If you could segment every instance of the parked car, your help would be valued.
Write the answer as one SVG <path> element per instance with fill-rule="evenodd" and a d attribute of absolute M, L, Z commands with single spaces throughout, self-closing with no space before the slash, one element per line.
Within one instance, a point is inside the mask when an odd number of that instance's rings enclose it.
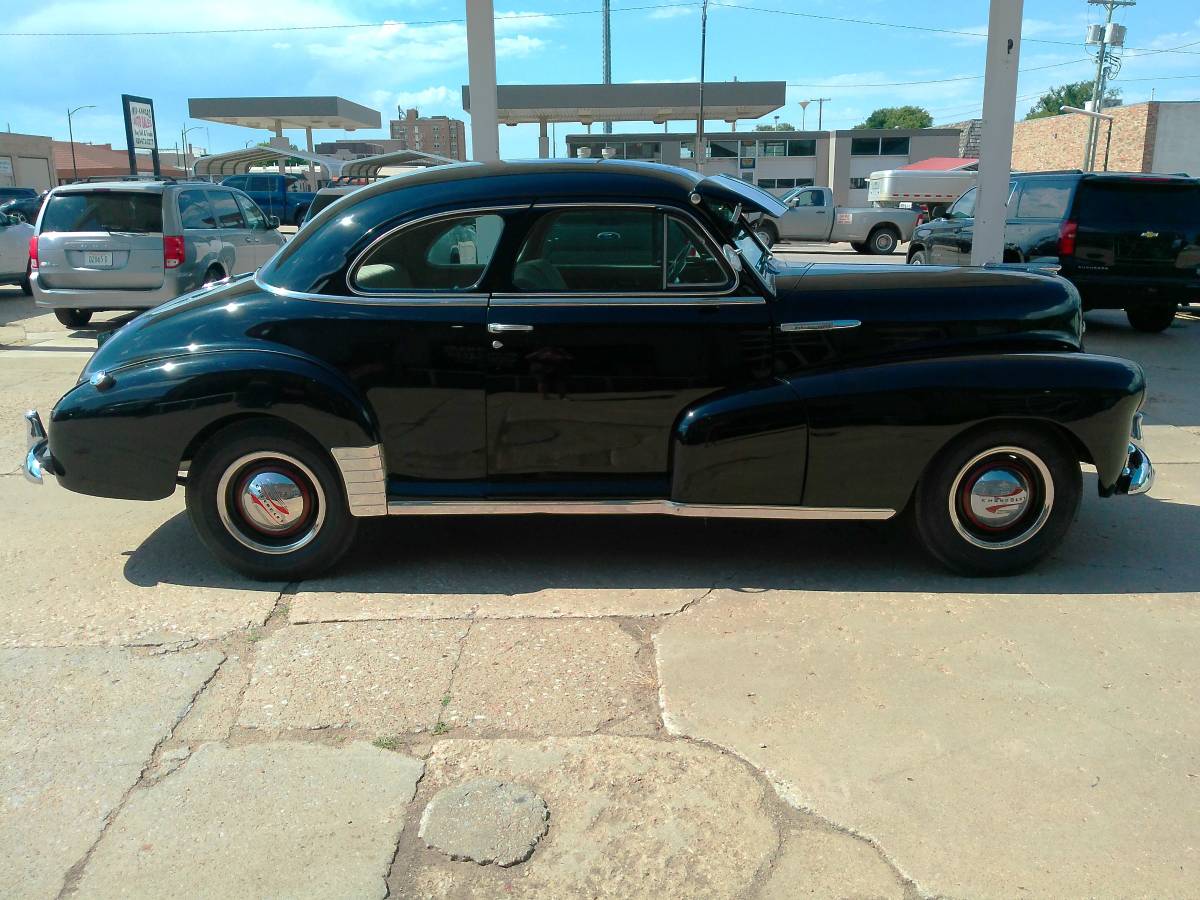
<path fill-rule="evenodd" d="M 0 285 L 19 285 L 25 295 L 31 294 L 29 251 L 31 239 L 34 233 L 34 228 L 22 219 L 0 213 Z"/>
<path fill-rule="evenodd" d="M 0 203 L 12 199 L 25 199 L 38 196 L 38 192 L 32 188 L 0 186 Z"/>
<path fill-rule="evenodd" d="M 6 215 L 31 224 L 35 222 L 45 198 L 46 193 L 32 197 L 16 198 L 0 202 L 0 215 Z"/>
<path fill-rule="evenodd" d="M 349 194 L 359 189 L 359 185 L 340 185 L 322 188 L 316 192 L 301 224 L 305 225 L 319 213 L 336 201 Z"/>
<path fill-rule="evenodd" d="M 834 206 L 831 188 L 823 187 L 803 187 L 784 196 L 785 211 L 774 219 L 764 216 L 755 221 L 756 235 L 769 248 L 780 239 L 810 242 L 850 242 L 855 251 L 879 255 L 891 254 L 901 242 L 909 240 L 917 223 L 919 211 L 894 208 L 850 208 Z"/>
<path fill-rule="evenodd" d="M 256 174 L 230 176 L 222 180 L 221 184 L 241 190 L 251 197 L 267 214 L 277 217 L 281 223 L 300 226 L 316 194 L 307 189 L 307 180 L 299 175 Z"/>
<path fill-rule="evenodd" d="M 32 288 L 38 306 L 52 308 L 60 322 L 68 327 L 85 326 L 96 310 L 148 309 L 207 284 L 259 268 L 284 242 L 276 219 L 268 218 L 243 192 L 205 183 L 178 183 L 160 180 L 78 184 L 59 187 L 50 193 L 38 221 L 36 236 L 31 246 Z"/>
<path fill-rule="evenodd" d="M 1080 290 L 1084 309 L 1124 309 L 1133 328 L 1158 333 L 1172 324 L 1179 304 L 1200 300 L 1200 181 L 1183 176 L 1152 176 L 1122 173 L 1088 173 L 1016 174 L 1011 182 L 1003 259 L 1007 262 L 1046 262 L 1061 266 L 1061 274 Z M 968 265 L 971 256 L 976 190 L 967 191 L 941 218 L 917 228 L 906 257 L 911 265 Z"/>
<path fill-rule="evenodd" d="M 767 192 L 728 176 L 611 159 L 448 165 L 365 186 L 304 229 L 258 273 L 198 291 L 130 321 L 99 347 L 74 387 L 53 407 L 48 438 L 36 412 L 29 414 L 28 476 L 54 475 L 71 491 L 149 501 L 170 495 L 185 469 L 187 510 L 199 536 L 218 558 L 250 576 L 287 581 L 320 572 L 344 555 L 363 516 L 512 513 L 652 513 L 690 516 L 886 520 L 909 508 L 924 545 L 951 568 L 971 574 L 1005 574 L 1028 566 L 1058 545 L 1075 516 L 1082 492 L 1080 460 L 1093 464 L 1101 496 L 1144 492 L 1154 472 L 1138 440 L 1145 377 L 1137 363 L 1082 353 L 1079 295 L 1065 280 L 1026 272 L 782 264 L 757 239 L 745 213 L 782 215 L 787 209 Z"/>

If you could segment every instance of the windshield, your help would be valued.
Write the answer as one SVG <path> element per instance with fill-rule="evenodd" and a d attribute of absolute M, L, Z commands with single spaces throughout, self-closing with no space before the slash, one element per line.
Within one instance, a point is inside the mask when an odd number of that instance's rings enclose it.
<path fill-rule="evenodd" d="M 724 226 L 724 238 L 731 241 L 739 252 L 745 266 L 753 270 L 764 283 L 772 290 L 771 276 L 776 272 L 772 264 L 773 256 L 770 251 L 755 235 L 753 226 L 741 211 L 740 204 L 736 207 L 726 203 L 709 200 L 704 203 Z"/>

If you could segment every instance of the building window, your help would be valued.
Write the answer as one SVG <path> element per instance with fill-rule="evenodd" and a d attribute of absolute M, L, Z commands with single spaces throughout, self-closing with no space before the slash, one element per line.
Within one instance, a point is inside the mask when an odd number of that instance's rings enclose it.
<path fill-rule="evenodd" d="M 708 156 L 711 158 L 738 158 L 739 154 L 739 149 L 737 141 L 708 141 Z"/>
<path fill-rule="evenodd" d="M 772 189 L 778 187 L 777 183 L 777 179 L 760 178 L 758 182 L 758 186 L 767 189 Z"/>
<path fill-rule="evenodd" d="M 661 145 L 657 142 L 627 142 L 625 145 L 625 158 L 639 160 L 661 160 Z"/>
<path fill-rule="evenodd" d="M 743 158 L 739 160 L 739 169 L 754 169 L 757 161 L 753 158 Z"/>
<path fill-rule="evenodd" d="M 852 177 L 850 180 L 850 189 L 855 190 L 864 190 L 868 188 L 869 184 L 869 179 L 865 177 Z"/>
<path fill-rule="evenodd" d="M 741 179 L 752 184 L 754 183 L 754 177 L 753 172 L 741 172 Z"/>
<path fill-rule="evenodd" d="M 680 155 L 681 159 L 691 159 L 695 157 L 694 148 L 694 141 L 690 140 L 680 141 Z"/>
<path fill-rule="evenodd" d="M 813 184 L 813 179 L 809 178 L 780 178 L 776 179 L 760 178 L 758 182 L 758 186 L 769 189 L 791 189 L 797 187 L 804 187 Z"/>
<path fill-rule="evenodd" d="M 754 158 L 757 154 L 757 142 L 753 140 L 742 140 L 740 143 L 740 156 L 743 158 Z"/>
<path fill-rule="evenodd" d="M 787 156 L 811 157 L 816 155 L 816 141 L 812 139 L 804 140 L 787 140 Z"/>
<path fill-rule="evenodd" d="M 761 141 L 760 155 L 764 157 L 783 157 L 787 155 L 787 141 L 783 140 L 778 140 L 774 141 Z M 761 186 L 762 181 L 758 182 Z"/>
<path fill-rule="evenodd" d="M 851 142 L 851 156 L 874 156 L 879 155 L 880 147 L 880 142 L 879 138 L 853 138 Z"/>
<path fill-rule="evenodd" d="M 881 144 L 880 155 L 889 156 L 908 156 L 910 151 L 909 146 L 911 140 L 907 137 L 886 137 L 881 139 Z"/>

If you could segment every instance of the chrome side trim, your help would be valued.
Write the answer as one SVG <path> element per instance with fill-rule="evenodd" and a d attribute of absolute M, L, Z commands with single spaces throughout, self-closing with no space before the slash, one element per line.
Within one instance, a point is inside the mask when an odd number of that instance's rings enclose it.
<path fill-rule="evenodd" d="M 387 515 L 483 515 L 488 514 L 511 515 L 541 514 L 578 515 L 604 514 L 621 515 L 646 514 L 694 517 L 817 520 L 886 520 L 896 515 L 893 509 L 731 505 L 717 504 L 693 504 L 664 500 L 565 500 L 561 501 L 525 500 L 390 500 L 387 504 Z"/>
<path fill-rule="evenodd" d="M 858 328 L 861 324 L 861 320 L 846 319 L 842 320 L 828 320 L 797 322 L 786 322 L 778 324 L 778 331 L 785 333 L 808 332 L 818 332 Z"/>
<path fill-rule="evenodd" d="M 363 296 L 357 295 L 330 295 L 298 291 L 271 285 L 262 281 L 256 274 L 255 283 L 260 289 L 281 297 L 331 303 L 371 306 L 418 307 L 432 306 L 481 308 L 487 306 L 487 294 L 472 292 L 457 294 L 418 293 Z"/>
<path fill-rule="evenodd" d="M 357 517 L 383 516 L 388 514 L 388 503 L 386 493 L 386 474 L 382 444 L 365 447 L 332 448 L 331 453 L 343 479 L 350 513 Z"/>
<path fill-rule="evenodd" d="M 685 295 L 648 293 L 639 295 L 559 293 L 518 294 L 499 293 L 492 295 L 491 307 L 520 307 L 553 305 L 563 307 L 622 306 L 638 307 L 657 306 L 712 306 L 735 305 L 764 305 L 768 302 L 763 297 L 741 297 L 698 295 Z"/>

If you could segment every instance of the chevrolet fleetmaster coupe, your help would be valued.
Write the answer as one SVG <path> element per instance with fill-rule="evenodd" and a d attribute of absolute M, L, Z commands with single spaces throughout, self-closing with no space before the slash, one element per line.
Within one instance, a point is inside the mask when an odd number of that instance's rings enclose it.
<path fill-rule="evenodd" d="M 256 275 L 221 281 L 141 315 L 110 335 L 51 414 L 47 434 L 36 411 L 28 414 L 27 474 L 36 481 L 50 473 L 69 490 L 109 497 L 154 500 L 186 484 L 186 505 L 199 537 L 223 562 L 254 577 L 292 580 L 328 568 L 345 553 L 363 516 L 490 513 L 597 513 L 884 520 L 905 512 L 932 555 L 960 573 L 1006 574 L 1028 566 L 1058 545 L 1075 516 L 1082 492 L 1081 461 L 1094 465 L 1101 496 L 1145 492 L 1154 473 L 1139 440 L 1145 376 L 1134 362 L 1082 353 L 1080 296 L 1061 278 L 1028 271 L 785 264 L 759 242 L 747 217 L 787 212 L 774 197 L 737 179 L 615 159 L 454 165 L 389 179 L 356 191 L 322 211 Z"/>

